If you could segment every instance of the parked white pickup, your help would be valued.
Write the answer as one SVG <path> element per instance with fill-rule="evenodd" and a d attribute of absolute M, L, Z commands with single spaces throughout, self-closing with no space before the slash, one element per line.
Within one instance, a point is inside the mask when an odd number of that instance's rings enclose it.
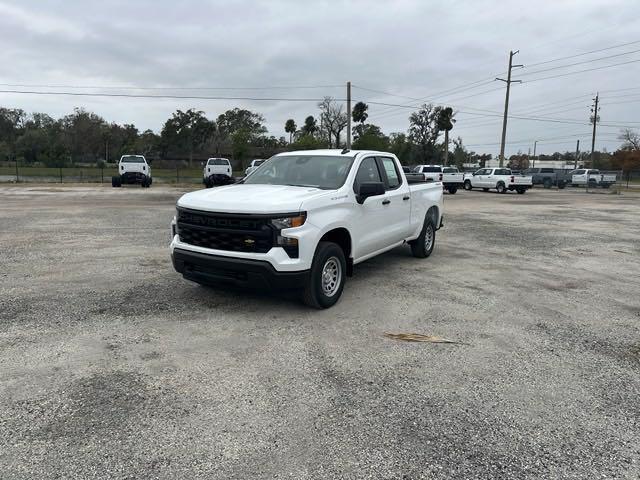
<path fill-rule="evenodd" d="M 414 168 L 414 173 L 424 173 L 426 181 L 439 181 L 443 183 L 443 188 L 451 194 L 455 194 L 459 188 L 463 187 L 464 179 L 464 174 L 458 171 L 457 167 L 436 165 L 419 165 Z"/>
<path fill-rule="evenodd" d="M 611 185 L 616 183 L 616 174 L 602 174 L 598 169 L 580 169 L 572 172 L 571 181 L 572 186 L 589 186 L 594 187 L 599 186 L 603 188 L 609 188 Z"/>
<path fill-rule="evenodd" d="M 500 193 L 506 193 L 507 190 L 511 191 L 515 191 L 519 194 L 524 194 L 526 190 L 532 187 L 532 177 L 512 174 L 511 170 L 506 168 L 484 168 L 478 170 L 472 174 L 465 174 L 464 185 L 465 190 L 471 190 L 474 188 L 481 188 L 485 191 L 492 189 L 496 190 Z"/>
<path fill-rule="evenodd" d="M 351 275 L 354 265 L 408 242 L 415 257 L 427 258 L 434 248 L 436 231 L 443 225 L 442 185 L 438 183 L 425 183 L 423 179 L 405 175 L 397 158 L 391 153 L 368 151 L 314 150 L 282 153 L 273 157 L 238 184 L 187 193 L 178 200 L 170 249 L 175 269 L 188 279 L 200 283 L 229 283 L 242 286 L 294 288 L 303 289 L 306 304 L 325 309 L 336 303 L 342 292 L 345 278 Z"/>

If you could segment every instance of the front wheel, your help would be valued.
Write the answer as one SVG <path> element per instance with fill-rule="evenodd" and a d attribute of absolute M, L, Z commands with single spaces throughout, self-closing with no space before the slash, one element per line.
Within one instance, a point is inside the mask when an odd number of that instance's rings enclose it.
<path fill-rule="evenodd" d="M 506 188 L 504 183 L 501 182 L 497 184 L 496 189 L 498 193 L 502 194 L 506 193 Z"/>
<path fill-rule="evenodd" d="M 464 183 L 464 189 L 468 191 L 472 190 L 472 186 L 470 181 L 468 180 L 467 179 Z"/>
<path fill-rule="evenodd" d="M 332 307 L 340 299 L 343 289 L 346 276 L 346 261 L 344 253 L 340 246 L 332 242 L 320 242 L 316 250 L 310 273 L 310 277 L 305 288 L 303 295 L 304 302 L 309 306 L 320 309 Z"/>
<path fill-rule="evenodd" d="M 411 250 L 414 257 L 419 258 L 425 258 L 430 256 L 435 245 L 436 229 L 430 216 L 425 221 L 421 232 L 417 239 L 410 242 Z"/>
<path fill-rule="evenodd" d="M 457 191 L 457 187 L 449 187 L 448 190 L 449 194 L 453 194 L 452 195 L 456 193 Z"/>

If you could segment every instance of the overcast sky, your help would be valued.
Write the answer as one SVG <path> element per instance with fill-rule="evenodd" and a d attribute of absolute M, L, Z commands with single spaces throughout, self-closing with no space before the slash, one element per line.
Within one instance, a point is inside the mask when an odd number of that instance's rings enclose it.
<path fill-rule="evenodd" d="M 601 126 L 596 148 L 616 149 L 619 125 L 640 126 L 640 60 L 640 32 L 638 28 L 638 0 L 513 1 L 497 0 L 449 1 L 320 1 L 182 2 L 158 0 L 114 1 L 0 1 L 0 84 L 61 85 L 57 88 L 0 86 L 1 90 L 130 93 L 242 97 L 297 98 L 345 97 L 345 81 L 352 81 L 354 100 L 415 106 L 425 101 L 451 105 L 459 111 L 452 135 L 460 135 L 471 150 L 498 153 L 505 85 L 492 79 L 506 71 L 509 49 L 520 50 L 514 61 L 526 67 L 514 71 L 514 78 L 529 80 L 626 62 L 619 66 L 523 83 L 512 87 L 510 110 L 514 115 L 561 120 L 557 123 L 511 118 L 507 133 L 507 153 L 526 152 L 538 139 L 538 153 L 573 150 L 578 137 L 584 150 L 590 148 L 590 126 L 563 122 L 587 123 L 592 95 L 601 91 Z M 287 117 L 301 124 L 307 114 L 317 115 L 317 102 L 106 98 L 0 93 L 0 106 L 48 113 L 57 118 L 80 106 L 97 113 L 109 121 L 134 124 L 141 130 L 149 128 L 158 132 L 173 110 L 192 108 L 201 109 L 211 118 L 236 105 L 263 113 L 271 135 L 282 136 Z M 370 122 L 380 125 L 386 133 L 407 130 L 411 108 L 370 105 Z M 107 87 L 177 87 L 181 89 L 135 90 L 72 88 L 88 86 Z M 532 64 L 629 43 L 629 45 L 539 65 Z M 313 88 L 243 89 L 273 87 L 317 87 Z M 396 96 L 375 93 L 358 87 L 382 91 Z M 187 87 L 208 87 L 217 89 L 191 90 Z"/>

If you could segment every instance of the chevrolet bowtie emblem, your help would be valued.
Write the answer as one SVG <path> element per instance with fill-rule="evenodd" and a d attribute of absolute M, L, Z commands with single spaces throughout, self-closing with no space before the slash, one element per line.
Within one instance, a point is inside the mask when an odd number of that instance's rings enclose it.
<path fill-rule="evenodd" d="M 245 239 L 244 242 L 245 245 L 250 246 L 255 244 L 255 240 L 251 239 Z"/>

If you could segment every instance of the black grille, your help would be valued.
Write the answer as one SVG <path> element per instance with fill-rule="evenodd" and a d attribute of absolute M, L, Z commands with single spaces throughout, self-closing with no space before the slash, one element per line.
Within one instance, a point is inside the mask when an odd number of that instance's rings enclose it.
<path fill-rule="evenodd" d="M 177 212 L 177 224 L 180 241 L 191 245 L 220 250 L 246 252 L 266 253 L 274 246 L 275 231 L 267 218 L 249 215 L 234 215 L 205 212 L 179 208 Z"/>

